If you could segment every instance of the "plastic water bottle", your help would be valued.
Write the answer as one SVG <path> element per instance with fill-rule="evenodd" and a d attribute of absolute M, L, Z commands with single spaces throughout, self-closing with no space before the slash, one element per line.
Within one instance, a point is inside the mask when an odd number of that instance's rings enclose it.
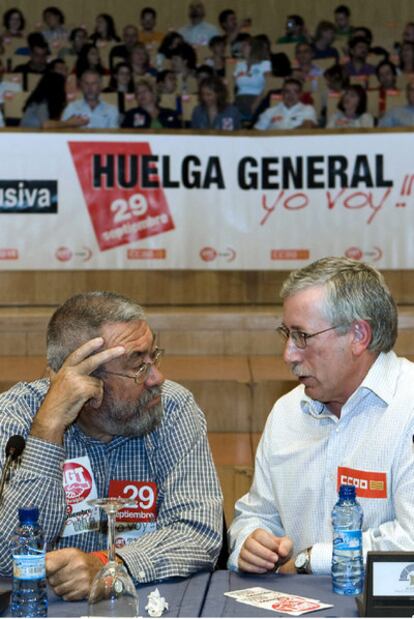
<path fill-rule="evenodd" d="M 334 593 L 356 596 L 363 591 L 364 572 L 362 548 L 362 531 L 363 511 L 356 498 L 356 488 L 351 485 L 340 485 L 339 498 L 332 511 L 333 541 L 332 568 L 332 580 Z"/>
<path fill-rule="evenodd" d="M 12 539 L 13 571 L 13 583 L 10 608 L 12 617 L 46 617 L 48 607 L 45 562 L 45 543 L 43 531 L 38 523 L 39 511 L 37 507 L 23 507 L 18 510 L 19 516 L 19 524 Z"/>

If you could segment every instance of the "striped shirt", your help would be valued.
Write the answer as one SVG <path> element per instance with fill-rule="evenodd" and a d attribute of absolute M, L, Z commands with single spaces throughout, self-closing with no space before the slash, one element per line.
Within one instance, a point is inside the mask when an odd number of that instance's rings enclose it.
<path fill-rule="evenodd" d="M 236 570 L 240 549 L 248 535 L 258 528 L 262 528 L 278 536 L 289 535 L 293 540 L 295 553 L 312 546 L 311 569 L 316 574 L 330 573 L 332 541 L 331 511 L 337 500 L 337 488 L 343 472 L 354 480 L 373 480 L 363 483 L 356 481 L 358 499 L 364 512 L 363 533 L 364 552 L 371 550 L 412 550 L 414 546 L 414 467 L 413 446 L 414 420 L 414 364 L 392 353 L 381 353 L 358 388 L 350 397 L 342 409 L 340 419 L 330 413 L 322 403 L 312 400 L 304 394 L 304 387 L 300 385 L 276 402 L 269 417 L 257 452 L 253 484 L 249 492 L 236 503 L 236 517 L 230 529 L 231 552 L 229 567 Z"/>
<path fill-rule="evenodd" d="M 200 570 L 212 570 L 221 546 L 222 524 L 222 496 L 207 440 L 205 418 L 189 391 L 174 382 L 166 381 L 162 384 L 163 420 L 159 427 L 147 436 L 141 438 L 116 436 L 107 444 L 83 434 L 75 423 L 65 431 L 63 447 L 29 435 L 33 419 L 49 388 L 48 380 L 40 380 L 30 383 L 19 383 L 10 390 L 0 395 L 0 451 L 3 467 L 6 442 L 11 435 L 20 434 L 26 438 L 26 446 L 19 464 L 12 469 L 0 509 L 0 574 L 11 574 L 10 538 L 17 524 L 17 507 L 29 504 L 38 505 L 49 548 L 76 547 L 87 552 L 106 549 L 106 535 L 92 531 L 64 538 L 59 535 L 65 520 L 67 508 L 62 474 L 64 460 L 89 456 L 99 497 L 108 496 L 109 480 L 152 481 L 158 487 L 156 531 L 144 534 L 136 541 L 116 551 L 124 561 L 133 577 L 140 582 L 148 582 L 175 576 L 186 576 Z"/>

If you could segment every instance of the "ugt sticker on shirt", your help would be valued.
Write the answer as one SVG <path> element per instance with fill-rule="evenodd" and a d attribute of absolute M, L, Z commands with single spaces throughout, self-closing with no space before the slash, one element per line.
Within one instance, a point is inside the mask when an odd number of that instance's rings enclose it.
<path fill-rule="evenodd" d="M 70 142 L 69 146 L 82 189 L 89 214 L 99 247 L 102 251 L 130 243 L 169 231 L 175 227 L 160 179 L 158 156 L 153 156 L 148 142 L 127 143 L 107 142 Z"/>
<path fill-rule="evenodd" d="M 157 510 L 157 486 L 155 482 L 145 481 L 111 480 L 109 487 L 109 496 L 130 499 L 134 506 L 125 506 L 118 511 L 116 518 L 116 524 L 115 543 L 118 548 L 132 542 L 142 535 L 156 530 Z"/>
<path fill-rule="evenodd" d="M 99 508 L 91 506 L 87 501 L 97 498 L 97 491 L 90 461 L 88 456 L 70 459 L 64 461 L 63 472 L 63 487 L 66 495 L 67 511 L 67 516 L 61 536 L 66 537 L 99 529 Z"/>

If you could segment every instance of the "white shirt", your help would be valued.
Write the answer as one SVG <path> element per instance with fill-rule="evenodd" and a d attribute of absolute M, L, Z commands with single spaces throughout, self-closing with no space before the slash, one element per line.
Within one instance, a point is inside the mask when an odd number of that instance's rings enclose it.
<path fill-rule="evenodd" d="M 316 112 L 313 106 L 311 105 L 304 104 L 300 102 L 289 108 L 286 107 L 282 101 L 276 105 L 265 110 L 260 116 L 254 127 L 256 129 L 262 130 L 275 129 L 293 129 L 301 126 L 304 121 L 309 120 L 317 124 Z"/>
<path fill-rule="evenodd" d="M 183 36 L 184 40 L 191 45 L 207 45 L 212 37 L 219 35 L 218 29 L 213 25 L 207 22 L 203 21 L 198 24 L 194 25 L 190 24 L 179 29 L 179 33 Z"/>
<path fill-rule="evenodd" d="M 5 81 L 3 82 L 4 81 L 0 82 L 0 103 L 4 103 L 4 96 L 6 92 L 21 92 L 22 90 L 22 86 L 20 82 Z"/>
<path fill-rule="evenodd" d="M 369 113 L 365 113 L 355 118 L 351 118 L 347 117 L 342 111 L 337 111 L 328 119 L 327 128 L 370 128 L 374 127 L 374 121 L 373 116 Z"/>
<path fill-rule="evenodd" d="M 266 80 L 265 74 L 271 72 L 271 64 L 269 60 L 264 60 L 254 64 L 252 64 L 249 68 L 246 61 L 238 61 L 234 70 L 234 76 L 237 89 L 237 95 L 259 95 L 264 91 Z"/>
<path fill-rule="evenodd" d="M 87 129 L 88 128 L 96 129 L 119 128 L 119 114 L 117 108 L 114 106 L 102 101 L 93 109 L 88 105 L 84 99 L 78 99 L 68 104 L 64 110 L 62 116 L 62 120 L 66 120 L 75 115 L 87 116 L 89 119 L 89 123 L 81 128 Z"/>
<path fill-rule="evenodd" d="M 414 429 L 414 363 L 390 353 L 380 355 L 357 390 L 352 394 L 342 409 L 340 420 L 329 412 L 324 405 L 307 397 L 302 384 L 277 401 L 270 414 L 256 455 L 255 474 L 250 491 L 236 503 L 236 517 L 230 528 L 230 542 L 232 551 L 229 561 L 229 569 L 236 569 L 240 549 L 248 535 L 257 528 L 262 528 L 278 536 L 287 535 L 293 539 L 295 553 L 312 546 L 311 567 L 315 574 L 330 573 L 332 550 L 331 511 L 337 500 L 338 467 L 345 467 L 361 473 L 352 473 L 353 479 L 376 472 L 386 484 L 385 498 L 360 496 L 361 491 L 357 488 L 357 497 L 363 509 L 363 541 L 364 553 L 370 550 L 412 550 L 414 546 L 414 457 L 412 444 Z M 375 485 L 369 482 L 370 493 Z"/>

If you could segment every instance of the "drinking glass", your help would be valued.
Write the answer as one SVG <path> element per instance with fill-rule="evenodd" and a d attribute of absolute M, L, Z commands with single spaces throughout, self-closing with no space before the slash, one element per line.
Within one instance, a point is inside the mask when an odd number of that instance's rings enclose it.
<path fill-rule="evenodd" d="M 104 510 L 108 519 L 108 555 L 109 561 L 96 575 L 91 586 L 88 602 L 88 616 L 93 617 L 138 617 L 138 597 L 135 586 L 124 565 L 116 561 L 115 548 L 115 522 L 116 514 L 121 507 L 137 505 L 130 499 L 126 499 L 113 497 L 96 499 L 88 501 L 91 505 L 97 506 Z"/>

